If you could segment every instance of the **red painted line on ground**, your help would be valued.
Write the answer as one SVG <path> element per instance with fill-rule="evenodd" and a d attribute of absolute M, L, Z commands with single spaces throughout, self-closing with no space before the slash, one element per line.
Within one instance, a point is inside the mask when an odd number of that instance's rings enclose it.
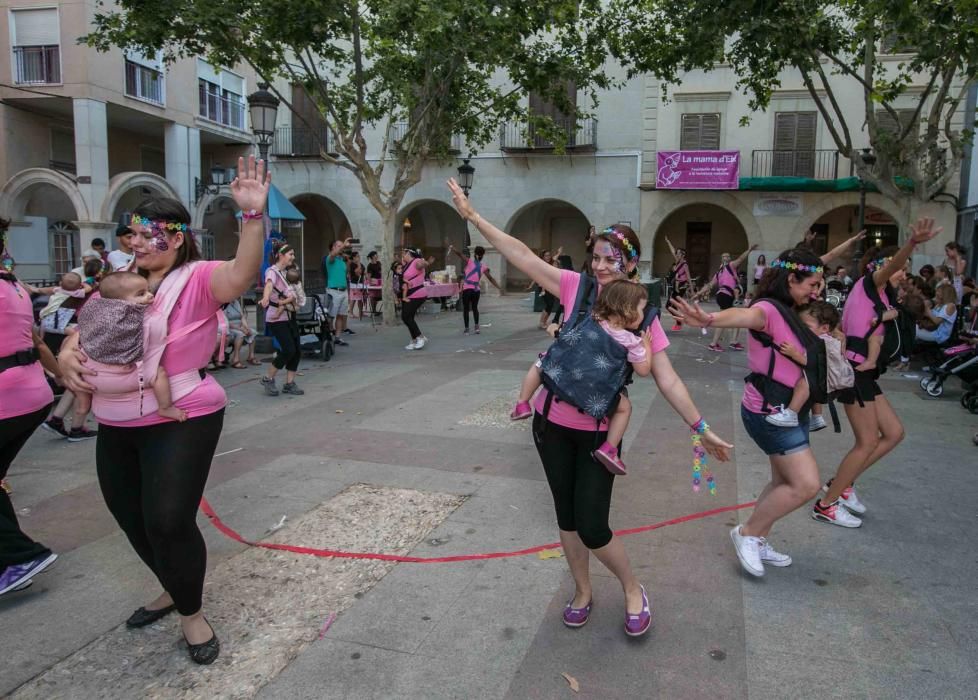
<path fill-rule="evenodd" d="M 515 551 L 484 553 L 438 557 L 421 557 L 375 553 L 353 552 L 325 549 L 320 549 L 284 544 L 251 541 L 246 539 L 222 521 L 205 498 L 201 499 L 200 508 L 214 526 L 218 530 L 231 539 L 250 546 L 321 557 L 382 560 L 404 563 L 442 563 L 502 558 L 522 556 L 560 547 L 560 542 L 549 543 Z M 622 536 L 637 534 L 754 506 L 755 502 L 730 505 L 687 515 L 648 525 L 616 531 L 615 535 Z"/>

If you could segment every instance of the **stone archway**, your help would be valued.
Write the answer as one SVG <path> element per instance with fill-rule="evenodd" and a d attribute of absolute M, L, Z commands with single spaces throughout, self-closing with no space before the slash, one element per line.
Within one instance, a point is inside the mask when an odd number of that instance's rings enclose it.
<path fill-rule="evenodd" d="M 799 218 L 789 240 L 793 243 L 802 240 L 805 232 L 817 224 L 829 223 L 828 236 L 828 247 L 831 248 L 841 243 L 856 232 L 859 201 L 859 193 L 837 193 L 823 198 L 806 210 L 804 216 Z M 901 207 L 891 199 L 876 193 L 868 193 L 866 197 L 867 212 L 881 212 L 893 222 L 900 222 Z M 841 219 L 841 213 L 844 209 L 850 211 L 853 217 L 844 229 L 837 222 L 832 226 L 835 219 Z"/>
<path fill-rule="evenodd" d="M 354 236 L 347 216 L 337 204 L 325 196 L 314 193 L 301 193 L 289 199 L 306 218 L 302 228 L 301 256 L 305 285 L 307 289 L 325 288 L 321 263 L 322 259 L 326 256 L 333 241 Z"/>
<path fill-rule="evenodd" d="M 401 234 L 395 241 L 398 246 L 412 246 L 421 248 L 425 256 L 435 256 L 432 269 L 443 269 L 446 264 L 457 265 L 457 260 L 446 260 L 447 243 L 453 244 L 459 251 L 464 247 L 466 224 L 453 207 L 442 201 L 430 199 L 423 199 L 412 202 L 401 209 L 396 220 L 396 230 Z"/>
<path fill-rule="evenodd" d="M 118 222 L 120 216 L 124 211 L 129 211 L 140 203 L 145 198 L 153 195 L 169 197 L 180 201 L 180 196 L 168 181 L 156 174 L 147 172 L 124 172 L 116 175 L 110 180 L 106 196 L 100 211 L 101 221 L 107 221 Z"/>
<path fill-rule="evenodd" d="M 570 257 L 571 268 L 580 270 L 587 256 L 586 239 L 590 223 L 585 214 L 574 205 L 559 199 L 544 199 L 528 203 L 515 212 L 508 222 L 505 230 L 535 251 L 563 249 L 563 255 Z M 508 280 L 513 284 L 525 286 L 529 279 L 521 272 L 513 268 L 509 270 Z"/>
<path fill-rule="evenodd" d="M 678 207 L 662 219 L 654 233 L 652 255 L 652 268 L 654 276 L 665 277 L 674 261 L 666 237 L 677 248 L 686 249 L 691 273 L 702 282 L 706 280 L 719 268 L 722 254 L 728 253 L 736 257 L 749 247 L 748 233 L 738 217 L 732 212 L 718 205 L 698 202 Z"/>
<path fill-rule="evenodd" d="M 30 200 L 37 194 L 37 190 L 51 189 L 60 191 L 69 202 L 73 210 L 73 219 L 84 221 L 90 220 L 90 214 L 83 198 L 74 180 L 63 173 L 45 168 L 29 168 L 19 172 L 9 179 L 0 191 L 0 210 L 6 218 L 16 218 L 24 215 Z"/>
<path fill-rule="evenodd" d="M 797 238 L 791 239 L 791 243 L 801 240 L 805 232 L 810 229 L 816 232 L 816 251 L 821 254 L 843 243 L 853 235 L 858 228 L 859 205 L 856 199 L 833 207 L 823 206 L 818 208 L 806 217 L 807 225 L 798 234 Z M 898 219 L 894 214 L 867 202 L 864 219 L 867 236 L 865 248 L 875 245 L 884 247 L 899 244 L 899 232 Z"/>
<path fill-rule="evenodd" d="M 202 226 L 213 239 L 213 260 L 229 260 L 235 256 L 239 240 L 239 223 L 236 217 L 237 208 L 232 198 L 225 195 L 213 196 L 205 209 L 202 221 Z"/>

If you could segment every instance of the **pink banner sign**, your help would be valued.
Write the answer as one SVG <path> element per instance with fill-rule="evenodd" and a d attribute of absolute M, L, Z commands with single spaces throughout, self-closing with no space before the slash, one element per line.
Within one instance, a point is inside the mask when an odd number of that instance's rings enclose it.
<path fill-rule="evenodd" d="M 734 190 L 739 189 L 739 169 L 740 151 L 711 151 L 658 151 L 657 156 L 657 170 L 656 189 L 685 189 Z"/>

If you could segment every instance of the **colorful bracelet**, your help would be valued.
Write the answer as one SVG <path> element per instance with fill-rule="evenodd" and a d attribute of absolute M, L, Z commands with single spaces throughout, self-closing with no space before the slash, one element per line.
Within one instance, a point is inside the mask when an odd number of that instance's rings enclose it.
<path fill-rule="evenodd" d="M 242 218 L 243 222 L 254 220 L 258 220 L 263 219 L 265 213 L 252 209 L 246 212 L 242 212 Z"/>
<path fill-rule="evenodd" d="M 692 486 L 694 492 L 700 491 L 702 469 L 707 466 L 707 457 L 706 452 L 702 445 L 702 435 L 710 429 L 709 425 L 701 418 L 691 426 L 691 441 L 693 445 L 693 463 Z M 712 472 L 706 471 L 706 479 L 707 487 L 711 495 L 716 495 L 716 484 Z"/>

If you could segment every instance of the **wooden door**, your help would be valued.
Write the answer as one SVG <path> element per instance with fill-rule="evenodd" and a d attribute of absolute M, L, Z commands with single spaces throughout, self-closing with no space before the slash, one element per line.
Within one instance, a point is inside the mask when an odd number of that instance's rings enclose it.
<path fill-rule="evenodd" d="M 709 266 L 711 247 L 712 222 L 686 222 L 686 253 L 691 276 L 700 278 L 698 284 L 703 285 L 710 273 Z"/>

